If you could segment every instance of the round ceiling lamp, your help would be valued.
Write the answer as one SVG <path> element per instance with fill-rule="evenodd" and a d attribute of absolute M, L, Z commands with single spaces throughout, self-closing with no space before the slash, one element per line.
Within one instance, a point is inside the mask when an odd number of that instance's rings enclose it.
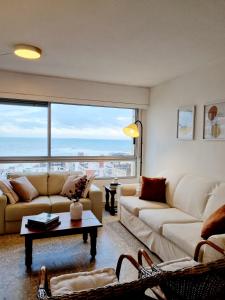
<path fill-rule="evenodd" d="M 39 59 L 42 53 L 42 50 L 39 48 L 34 46 L 22 44 L 19 44 L 15 46 L 14 54 L 20 57 L 27 59 Z"/>

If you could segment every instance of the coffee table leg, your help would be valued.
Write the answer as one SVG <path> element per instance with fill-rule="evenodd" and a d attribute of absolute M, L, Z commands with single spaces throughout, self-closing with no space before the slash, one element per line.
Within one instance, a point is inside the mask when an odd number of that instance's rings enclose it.
<path fill-rule="evenodd" d="M 88 232 L 84 231 L 86 232 L 83 232 L 83 239 L 84 243 L 86 243 L 88 238 Z"/>
<path fill-rule="evenodd" d="M 30 238 L 27 236 L 25 236 L 25 264 L 28 270 L 29 268 L 30 270 L 32 263 L 32 238 Z"/>
<path fill-rule="evenodd" d="M 90 236 L 91 250 L 90 248 L 91 259 L 94 260 L 95 258 L 96 252 L 97 254 L 96 249 L 97 233 L 97 228 L 92 228 L 90 232 Z"/>

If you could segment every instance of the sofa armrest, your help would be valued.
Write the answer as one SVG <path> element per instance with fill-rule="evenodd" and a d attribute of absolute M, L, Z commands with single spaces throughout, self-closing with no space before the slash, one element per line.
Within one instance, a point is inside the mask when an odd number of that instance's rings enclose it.
<path fill-rule="evenodd" d="M 102 217 L 103 201 L 103 193 L 96 185 L 92 184 L 89 191 L 89 198 L 91 201 L 92 212 L 93 212 L 100 222 L 102 221 Z"/>
<path fill-rule="evenodd" d="M 204 246 L 204 241 L 202 241 L 203 244 L 201 248 L 202 248 L 200 253 L 201 259 L 201 261 L 204 263 L 208 263 L 206 262 L 217 260 L 225 257 L 225 234 L 216 234 L 218 235 L 213 235 L 208 238 L 209 239 L 205 241 L 205 245 Z M 209 245 L 211 244 L 212 246 Z"/>
<path fill-rule="evenodd" d="M 5 222 L 5 210 L 7 203 L 7 198 L 0 189 L 0 234 L 4 234 L 5 230 L 5 224 L 4 226 Z"/>
<path fill-rule="evenodd" d="M 122 184 L 119 189 L 119 192 L 120 196 L 138 196 L 140 189 L 140 185 L 139 183 L 135 183 L 133 184 Z"/>

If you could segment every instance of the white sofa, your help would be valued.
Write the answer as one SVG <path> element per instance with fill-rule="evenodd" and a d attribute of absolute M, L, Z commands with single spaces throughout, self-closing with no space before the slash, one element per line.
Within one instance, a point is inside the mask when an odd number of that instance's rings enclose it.
<path fill-rule="evenodd" d="M 193 258 L 196 246 L 201 240 L 201 230 L 203 222 L 209 215 L 220 207 L 225 204 L 225 182 L 220 182 L 209 178 L 201 177 L 190 174 L 180 174 L 169 171 L 164 171 L 157 175 L 166 178 L 166 203 L 148 201 L 139 199 L 140 187 L 134 184 L 122 185 L 120 191 L 118 210 L 120 221 L 123 225 L 154 253 L 155 253 L 164 261 L 176 259 L 188 256 Z M 204 246 L 201 251 L 200 255 L 203 262 L 214 260 L 222 256 L 209 246 Z M 209 240 L 213 242 L 225 250 L 225 234 L 219 234 L 209 237 Z"/>
<path fill-rule="evenodd" d="M 15 178 L 21 176 L 26 176 L 37 190 L 39 191 L 39 196 L 30 202 L 19 202 L 15 204 L 10 204 L 7 202 L 7 198 L 0 189 L 0 234 L 9 233 L 16 233 L 20 231 L 22 216 L 38 214 L 42 212 L 49 212 L 56 213 L 69 211 L 71 201 L 66 197 L 61 196 L 60 193 L 67 178 L 71 173 L 67 172 L 55 172 L 53 173 L 17 173 L 9 174 L 8 177 Z M 80 199 L 80 201 L 83 205 L 83 210 L 91 210 L 99 220 L 101 223 L 102 217 L 102 203 L 103 193 L 98 187 L 92 184 L 89 191 L 87 198 Z M 81 175 L 79 172 L 73 172 L 73 174 Z"/>

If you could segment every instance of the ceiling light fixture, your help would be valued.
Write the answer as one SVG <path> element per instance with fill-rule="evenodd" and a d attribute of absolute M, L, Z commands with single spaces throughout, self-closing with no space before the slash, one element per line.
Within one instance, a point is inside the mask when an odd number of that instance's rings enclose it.
<path fill-rule="evenodd" d="M 19 44 L 15 46 L 14 54 L 20 57 L 27 59 L 39 59 L 42 53 L 42 50 L 39 48 L 34 46 L 22 44 Z"/>

